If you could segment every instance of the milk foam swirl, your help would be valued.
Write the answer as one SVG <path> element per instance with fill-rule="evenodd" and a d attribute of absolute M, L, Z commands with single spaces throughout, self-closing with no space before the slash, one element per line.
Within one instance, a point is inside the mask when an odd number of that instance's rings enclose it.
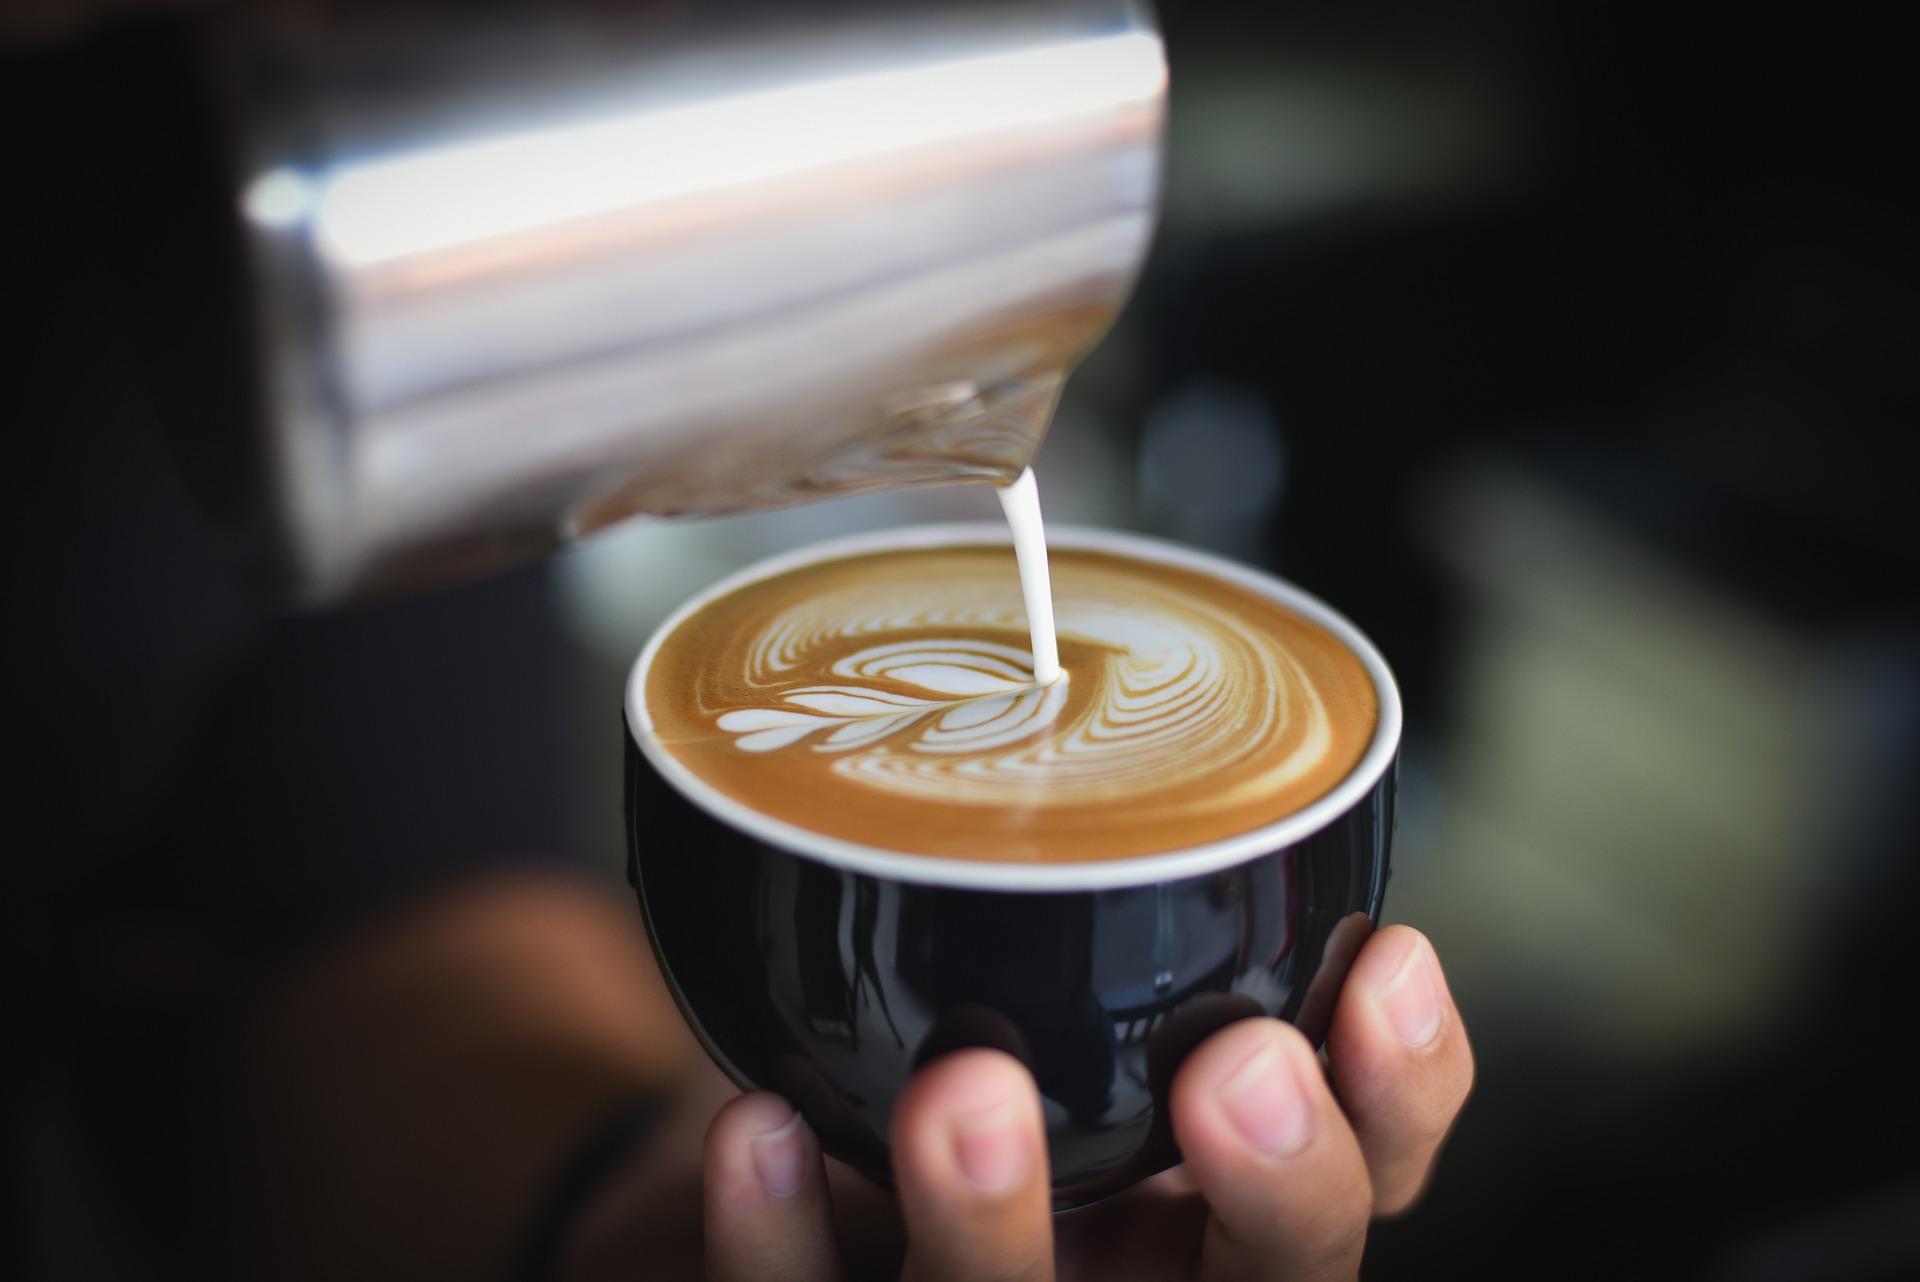
<path fill-rule="evenodd" d="M 1244 804 L 1326 767 L 1333 739 L 1323 694 L 1274 629 L 1171 584 L 1077 563 L 1056 575 L 1054 598 L 1058 632 L 1071 657 L 1062 680 L 1035 687 L 1023 613 L 1004 567 L 956 565 L 918 582 L 891 578 L 849 582 L 786 604 L 755 630 L 723 702 L 706 710 L 742 754 L 809 754 L 841 780 L 884 792 L 947 805 L 1053 807 L 1095 806 L 1114 798 L 1198 808 Z"/>

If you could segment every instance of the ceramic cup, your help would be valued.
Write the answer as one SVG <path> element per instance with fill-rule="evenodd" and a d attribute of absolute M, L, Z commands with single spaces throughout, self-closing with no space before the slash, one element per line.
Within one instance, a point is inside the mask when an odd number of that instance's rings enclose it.
<path fill-rule="evenodd" d="M 962 525 L 893 530 L 820 544 L 756 564 L 701 593 L 660 627 L 633 666 L 625 694 L 628 864 L 658 959 L 682 1012 L 716 1062 L 741 1088 L 779 1091 L 802 1111 L 829 1153 L 889 1185 L 889 1113 L 914 1070 L 936 1056 L 966 1046 L 997 1046 L 1029 1066 L 1043 1098 L 1056 1210 L 1087 1204 L 1177 1163 L 1167 1092 L 1183 1057 L 1206 1035 L 1235 1019 L 1264 1014 L 1292 1022 L 1316 1045 L 1324 1039 L 1339 986 L 1380 911 L 1389 868 L 1402 711 L 1393 676 L 1374 647 L 1351 623 L 1298 587 L 1224 559 L 1138 536 L 1091 530 L 1050 530 L 1049 543 L 1197 570 L 1273 600 L 1334 633 L 1362 662 L 1379 695 L 1377 732 L 1355 769 L 1322 798 L 1282 820 L 1239 835 L 1160 854 L 1091 862 L 1017 863 L 934 858 L 833 839 L 755 811 L 702 782 L 657 743 L 645 701 L 646 676 L 664 638 L 695 609 L 743 584 L 819 561 L 892 548 L 1007 543 L 1004 525 Z"/>

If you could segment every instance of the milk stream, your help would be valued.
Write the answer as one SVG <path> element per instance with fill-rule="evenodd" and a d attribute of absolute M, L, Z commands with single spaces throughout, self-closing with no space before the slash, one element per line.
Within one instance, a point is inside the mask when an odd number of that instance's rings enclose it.
<path fill-rule="evenodd" d="M 1049 686 L 1061 676 L 1057 645 L 1050 578 L 1042 514 L 1034 475 L 1029 467 L 1012 483 L 996 490 L 1010 527 L 1029 626 L 1035 684 Z"/>

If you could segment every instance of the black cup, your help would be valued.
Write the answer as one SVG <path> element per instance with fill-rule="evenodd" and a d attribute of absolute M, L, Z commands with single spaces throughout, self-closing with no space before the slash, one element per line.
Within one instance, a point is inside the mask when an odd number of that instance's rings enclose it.
<path fill-rule="evenodd" d="M 627 688 L 626 786 L 629 868 L 660 964 L 686 1018 L 721 1068 L 742 1088 L 777 1090 L 800 1108 L 828 1151 L 880 1183 L 891 1184 L 887 1138 L 891 1108 L 916 1067 L 966 1045 L 1002 1048 L 1030 1067 L 1044 1102 L 1056 1210 L 1090 1203 L 1179 1162 L 1166 1102 L 1173 1075 L 1189 1050 L 1215 1029 L 1252 1014 L 1288 1019 L 1316 1044 L 1324 1040 L 1335 997 L 1354 956 L 1378 919 L 1389 869 L 1401 711 L 1393 677 L 1374 647 L 1348 621 L 1296 587 L 1230 562 L 1144 538 L 1097 531 L 1051 530 L 1049 542 L 1199 570 L 1270 598 L 1332 631 L 1365 665 L 1380 697 L 1377 733 L 1355 770 L 1323 798 L 1272 826 L 1172 853 L 1095 862 L 1037 864 L 928 858 L 824 837 L 746 808 L 701 782 L 655 743 L 644 704 L 645 673 L 663 638 L 698 606 L 743 584 L 806 564 L 886 548 L 1006 542 L 1004 526 L 921 527 L 831 542 L 757 565 L 710 588 L 665 623 L 635 663 Z"/>

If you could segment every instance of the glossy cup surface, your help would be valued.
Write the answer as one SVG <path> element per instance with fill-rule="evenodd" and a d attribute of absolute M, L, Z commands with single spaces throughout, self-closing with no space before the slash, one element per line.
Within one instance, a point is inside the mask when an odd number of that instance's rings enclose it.
<path fill-rule="evenodd" d="M 1378 918 L 1389 868 L 1401 710 L 1392 677 L 1376 651 L 1350 623 L 1294 587 L 1227 561 L 1135 536 L 1069 529 L 1050 531 L 1051 546 L 1092 548 L 1199 569 L 1270 597 L 1331 630 L 1363 661 L 1379 693 L 1379 728 L 1357 768 L 1325 797 L 1282 821 L 1236 837 L 1161 855 L 1086 863 L 1014 864 L 927 858 L 823 837 L 743 807 L 701 782 L 653 741 L 644 703 L 645 672 L 662 639 L 691 611 L 743 583 L 820 560 L 894 547 L 1006 542 L 1003 526 L 919 527 L 827 543 L 753 566 L 707 590 L 665 623 L 636 662 L 627 688 L 626 785 L 629 868 L 659 961 L 685 1016 L 716 1061 L 742 1088 L 779 1090 L 803 1110 L 827 1150 L 881 1183 L 890 1182 L 886 1136 L 893 1103 L 918 1065 L 963 1045 L 997 1046 L 1027 1063 L 1044 1098 L 1056 1208 L 1086 1204 L 1178 1162 L 1165 1103 L 1174 1070 L 1205 1034 L 1246 1015 L 1277 1015 L 1321 1042 L 1346 968 Z"/>

